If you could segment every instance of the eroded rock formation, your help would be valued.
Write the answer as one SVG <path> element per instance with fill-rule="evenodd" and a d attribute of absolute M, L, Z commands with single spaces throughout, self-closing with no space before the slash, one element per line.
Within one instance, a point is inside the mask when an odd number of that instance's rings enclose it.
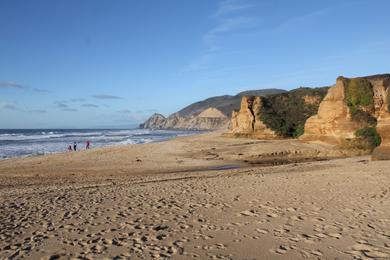
<path fill-rule="evenodd" d="M 227 95 L 212 97 L 206 99 L 189 105 L 177 112 L 165 118 L 164 116 L 155 114 L 144 123 L 140 125 L 140 128 L 161 129 L 179 129 L 188 130 L 192 129 L 201 130 L 205 130 L 228 129 L 233 109 L 239 109 L 242 96 L 250 95 L 257 96 L 264 96 L 286 92 L 285 90 L 277 89 L 263 89 L 261 90 L 252 90 L 241 92 L 233 96 Z"/>
<path fill-rule="evenodd" d="M 166 119 L 163 115 L 156 113 L 155 113 L 147 120 L 142 124 L 141 123 L 140 128 L 151 129 L 161 129 L 162 127 L 165 123 Z"/>
<path fill-rule="evenodd" d="M 241 106 L 239 111 L 233 111 L 231 125 L 231 133 L 237 136 L 241 136 L 257 138 L 264 139 L 273 139 L 277 137 L 277 134 L 266 126 L 261 120 L 260 115 L 261 114 L 262 102 L 261 97 L 248 97 L 244 96 L 241 102 Z"/>
<path fill-rule="evenodd" d="M 302 134 L 304 125 L 307 119 L 318 111 L 318 107 L 321 101 L 327 93 L 328 87 L 321 88 L 300 88 L 284 93 L 277 94 L 264 97 L 243 97 L 241 104 L 240 110 L 232 113 L 231 134 L 238 136 L 244 136 L 262 139 L 273 139 L 279 137 L 288 137 L 286 138 L 296 137 Z"/>
<path fill-rule="evenodd" d="M 381 145 L 373 151 L 372 160 L 390 160 L 390 75 L 387 79 L 383 80 L 382 84 L 374 85 L 376 91 L 374 91 L 375 95 L 375 101 L 376 99 L 375 105 L 377 109 L 378 113 L 378 120 L 376 129 L 381 138 Z"/>
<path fill-rule="evenodd" d="M 311 117 L 307 120 L 305 125 L 304 134 L 301 138 L 303 140 L 318 140 L 337 144 L 348 138 L 354 138 L 356 130 L 360 128 L 357 122 L 352 121 L 348 106 L 345 101 L 345 93 L 344 82 L 342 78 L 338 78 L 336 85 L 328 90 L 328 93 L 320 104 L 318 114 Z"/>
<path fill-rule="evenodd" d="M 389 90 L 390 74 L 385 74 L 365 77 L 351 78 L 339 77 L 336 81 L 336 85 L 330 88 L 325 98 L 321 103 L 317 114 L 309 118 L 305 124 L 304 135 L 299 139 L 309 141 L 313 141 L 317 140 L 335 144 L 347 145 L 360 138 L 365 138 L 368 136 L 358 136 L 362 133 L 371 133 L 370 138 L 375 138 L 374 134 L 378 133 L 382 144 L 373 151 L 373 159 L 390 159 L 390 124 L 389 101 L 390 95 Z"/>

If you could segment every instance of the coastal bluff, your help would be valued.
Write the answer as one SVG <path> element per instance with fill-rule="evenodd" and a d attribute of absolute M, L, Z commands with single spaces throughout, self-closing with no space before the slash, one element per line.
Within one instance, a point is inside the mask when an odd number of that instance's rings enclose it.
<path fill-rule="evenodd" d="M 196 115 L 192 115 L 188 117 L 183 117 L 176 114 L 172 115 L 167 118 L 160 114 L 155 114 L 150 117 L 144 124 L 140 125 L 141 128 L 154 129 L 175 129 L 198 130 L 210 130 L 227 129 L 229 122 L 229 118 L 216 108 L 209 108 Z"/>
<path fill-rule="evenodd" d="M 319 88 L 298 88 L 285 93 L 270 95 L 265 97 L 247 96 L 242 98 L 240 109 L 232 113 L 230 129 L 228 135 L 261 139 L 298 138 L 303 141 L 318 141 L 335 145 L 349 154 L 367 154 L 372 153 L 372 160 L 390 160 L 390 73 L 370 76 L 350 78 L 339 76 L 334 86 Z"/>
<path fill-rule="evenodd" d="M 318 141 L 338 146 L 348 154 L 372 154 L 372 160 L 390 160 L 390 74 L 379 74 L 377 75 L 350 78 L 339 75 L 334 86 L 314 88 L 301 87 L 290 91 L 278 92 L 274 90 L 267 92 L 248 91 L 237 94 L 232 102 L 231 96 L 214 97 L 191 105 L 173 114 L 167 118 L 160 114 L 155 114 L 144 123 L 140 128 L 166 129 L 221 130 L 227 131 L 226 135 L 259 139 L 271 139 L 298 138 L 303 141 Z"/>
<path fill-rule="evenodd" d="M 306 120 L 317 112 L 319 105 L 321 101 L 327 93 L 328 87 L 316 88 L 304 88 L 303 87 L 284 93 L 270 95 L 265 97 L 253 96 L 244 96 L 242 99 L 240 109 L 233 111 L 230 130 L 228 134 L 238 137 L 246 137 L 260 139 L 275 139 L 296 137 L 302 134 Z"/>
<path fill-rule="evenodd" d="M 241 98 L 248 95 L 259 96 L 264 96 L 286 92 L 285 90 L 277 89 L 263 89 L 261 90 L 250 90 L 241 92 L 233 96 L 227 95 L 211 97 L 201 101 L 193 103 L 174 113 L 167 117 L 160 114 L 154 114 L 142 124 L 138 127 L 149 129 L 160 129 L 183 130 L 227 130 L 229 126 L 232 113 L 233 110 L 240 108 Z"/>
<path fill-rule="evenodd" d="M 356 148 L 376 147 L 373 151 L 372 160 L 390 159 L 390 140 L 389 136 L 390 132 L 390 94 L 389 90 L 390 84 L 390 74 L 383 74 L 364 77 L 348 78 L 342 76 L 338 77 L 334 86 L 330 88 L 326 96 L 319 106 L 318 113 L 309 118 L 305 124 L 304 133 L 299 139 L 306 141 L 323 141 L 323 142 Z"/>
<path fill-rule="evenodd" d="M 274 131 L 269 128 L 262 122 L 260 117 L 262 105 L 262 101 L 260 97 L 246 97 L 246 96 L 242 98 L 240 109 L 239 111 L 233 111 L 232 115 L 231 124 L 231 133 L 234 135 L 244 136 L 261 139 L 274 139 L 278 137 L 275 131 Z"/>

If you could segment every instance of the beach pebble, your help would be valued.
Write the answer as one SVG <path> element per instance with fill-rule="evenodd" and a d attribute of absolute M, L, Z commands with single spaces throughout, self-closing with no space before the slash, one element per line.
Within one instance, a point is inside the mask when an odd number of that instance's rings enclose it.
<path fill-rule="evenodd" d="M 372 250 L 372 247 L 368 245 L 364 244 L 354 244 L 356 245 L 352 246 L 352 249 L 356 251 L 365 251 L 367 252 Z"/>
<path fill-rule="evenodd" d="M 334 238 L 339 239 L 343 236 L 341 234 L 337 233 L 331 233 L 327 234 L 328 236 Z"/>
<path fill-rule="evenodd" d="M 274 251 L 279 254 L 283 254 L 287 253 L 287 250 L 286 250 L 279 248 Z"/>
<path fill-rule="evenodd" d="M 313 250 L 310 252 L 314 255 L 318 256 L 322 256 L 323 255 L 322 252 L 321 252 L 318 250 Z"/>
<path fill-rule="evenodd" d="M 389 254 L 383 252 L 377 251 L 365 251 L 364 254 L 365 255 L 368 257 L 370 257 L 376 259 L 380 258 L 384 258 L 388 259 L 390 256 Z"/>
<path fill-rule="evenodd" d="M 251 211 L 247 210 L 248 211 L 244 211 L 240 213 L 241 215 L 246 216 L 256 216 L 256 214 Z"/>

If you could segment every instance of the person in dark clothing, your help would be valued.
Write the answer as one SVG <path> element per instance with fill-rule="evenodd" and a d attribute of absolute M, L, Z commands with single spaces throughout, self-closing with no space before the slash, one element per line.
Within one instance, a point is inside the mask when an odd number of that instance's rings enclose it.
<path fill-rule="evenodd" d="M 73 145 L 73 150 L 76 151 L 77 149 L 77 143 L 75 141 Z"/>
<path fill-rule="evenodd" d="M 71 152 L 72 150 L 72 146 L 70 144 L 68 147 L 68 151 Z"/>
<path fill-rule="evenodd" d="M 86 149 L 89 149 L 90 147 L 90 141 L 88 139 L 86 142 Z"/>

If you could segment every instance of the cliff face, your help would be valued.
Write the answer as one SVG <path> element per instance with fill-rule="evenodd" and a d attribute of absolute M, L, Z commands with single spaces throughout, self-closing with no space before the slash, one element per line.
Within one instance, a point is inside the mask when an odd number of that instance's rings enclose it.
<path fill-rule="evenodd" d="M 164 124 L 166 120 L 166 119 L 163 115 L 156 113 L 155 113 L 146 121 L 142 124 L 141 123 L 140 128 L 155 129 L 161 129 L 161 128 Z"/>
<path fill-rule="evenodd" d="M 351 78 L 338 77 L 335 87 L 330 88 L 325 98 L 321 103 L 317 114 L 309 118 L 305 124 L 304 135 L 300 138 L 303 140 L 318 140 L 335 144 L 346 144 L 355 142 L 354 140 L 369 142 L 374 142 L 380 136 L 381 141 L 381 145 L 374 150 L 373 155 L 373 159 L 390 159 L 390 135 L 389 90 L 390 74 L 365 77 Z M 374 141 L 367 140 L 367 138 L 373 138 Z M 377 132 L 379 136 L 376 138 Z"/>
<path fill-rule="evenodd" d="M 202 130 L 210 130 L 227 129 L 229 121 L 228 117 L 223 113 L 219 110 L 215 108 L 209 108 L 204 110 L 199 114 L 188 117 L 184 117 L 176 116 L 175 124 L 171 124 L 168 117 L 168 124 L 165 126 L 168 128 L 191 129 Z"/>
<path fill-rule="evenodd" d="M 229 118 L 220 111 L 214 108 L 210 108 L 203 111 L 199 114 L 195 116 L 186 117 L 180 116 L 176 113 L 166 118 L 159 114 L 155 114 L 143 124 L 139 126 L 142 128 L 157 129 L 177 129 L 200 130 L 210 130 L 227 129 L 229 122 Z"/>
<path fill-rule="evenodd" d="M 273 139 L 279 137 L 295 137 L 302 134 L 304 124 L 309 117 L 315 114 L 321 101 L 325 97 L 328 87 L 322 88 L 301 88 L 293 90 L 289 92 L 262 97 L 243 97 L 240 110 L 233 112 L 231 126 L 231 134 L 238 136 L 244 136 L 262 139 Z"/>
<path fill-rule="evenodd" d="M 377 84 L 379 85 L 374 84 L 375 90 L 376 107 L 380 109 L 376 110 L 379 111 L 377 115 L 378 117 L 378 121 L 376 129 L 379 134 L 381 138 L 381 145 L 374 150 L 372 156 L 372 160 L 390 160 L 390 75 L 388 79 L 383 80 L 382 84 Z"/>
<path fill-rule="evenodd" d="M 230 117 L 233 110 L 240 108 L 240 104 L 242 96 L 265 96 L 287 92 L 285 90 L 275 89 L 265 89 L 263 90 L 253 90 L 241 92 L 234 96 L 228 95 L 212 97 L 199 102 L 194 103 L 182 109 L 175 114 L 181 117 L 190 117 L 198 114 L 210 108 L 214 108 L 218 110 L 228 117 Z"/>
<path fill-rule="evenodd" d="M 159 114 L 155 114 L 144 123 L 140 125 L 140 128 L 163 129 L 177 129 L 200 130 L 209 130 L 228 129 L 231 115 L 233 110 L 239 108 L 242 96 L 246 94 L 251 95 L 257 95 L 261 96 L 286 92 L 285 90 L 275 89 L 266 89 L 262 90 L 253 90 L 239 93 L 234 96 L 227 95 L 223 96 L 212 97 L 202 101 L 194 103 L 173 114 L 166 118 Z"/>
<path fill-rule="evenodd" d="M 260 97 L 248 97 L 244 96 L 242 99 L 240 109 L 239 111 L 234 111 L 232 115 L 231 128 L 231 133 L 237 136 L 242 136 L 258 138 L 265 139 L 273 139 L 277 137 L 277 134 L 266 126 L 261 120 L 260 115 L 261 114 L 262 102 Z"/>
<path fill-rule="evenodd" d="M 355 133 L 359 126 L 357 122 L 352 121 L 348 106 L 346 105 L 345 98 L 345 93 L 344 82 L 340 77 L 337 81 L 335 86 L 330 88 L 324 99 L 320 104 L 318 113 L 307 120 L 304 130 L 304 135 L 300 138 L 303 140 L 319 140 L 336 144 L 347 138 L 353 138 Z"/>

